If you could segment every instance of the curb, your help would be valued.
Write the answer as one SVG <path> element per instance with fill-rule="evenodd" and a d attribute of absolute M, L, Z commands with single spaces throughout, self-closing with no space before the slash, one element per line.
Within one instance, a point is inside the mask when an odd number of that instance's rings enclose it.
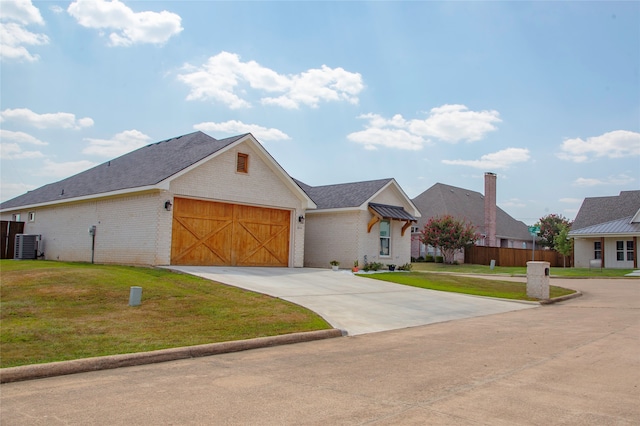
<path fill-rule="evenodd" d="M 577 292 L 568 295 L 557 297 L 552 299 L 542 300 L 538 302 L 541 305 L 547 305 L 556 303 L 568 300 L 575 298 L 580 297 L 584 294 L 583 293 L 579 291 L 575 291 Z"/>
<path fill-rule="evenodd" d="M 339 337 L 347 334 L 341 330 L 335 329 L 305 332 L 243 340 L 208 344 L 136 353 L 114 355 L 57 362 L 11 367 L 0 369 L 0 383 L 7 383 L 102 370 L 141 365 L 228 353 L 261 348 Z"/>

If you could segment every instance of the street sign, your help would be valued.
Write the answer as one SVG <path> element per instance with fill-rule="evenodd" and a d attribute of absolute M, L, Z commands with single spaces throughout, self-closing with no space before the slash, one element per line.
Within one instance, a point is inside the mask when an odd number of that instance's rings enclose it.
<path fill-rule="evenodd" d="M 539 234 L 540 230 L 540 226 L 529 226 L 528 229 L 532 237 L 533 246 L 532 251 L 532 260 L 535 261 L 535 237 Z"/>

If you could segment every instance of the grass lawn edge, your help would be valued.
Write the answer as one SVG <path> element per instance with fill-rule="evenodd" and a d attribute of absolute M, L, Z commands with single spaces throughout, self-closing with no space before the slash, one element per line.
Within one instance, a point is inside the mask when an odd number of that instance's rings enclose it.
<path fill-rule="evenodd" d="M 39 364 L 35 364 L 4 368 L 0 369 L 0 383 L 8 383 L 94 371 L 133 366 L 145 365 L 176 360 L 201 357 L 261 348 L 319 340 L 344 336 L 346 332 L 334 328 L 330 329 L 294 333 L 249 339 L 190 346 L 124 354 L 112 355 Z"/>

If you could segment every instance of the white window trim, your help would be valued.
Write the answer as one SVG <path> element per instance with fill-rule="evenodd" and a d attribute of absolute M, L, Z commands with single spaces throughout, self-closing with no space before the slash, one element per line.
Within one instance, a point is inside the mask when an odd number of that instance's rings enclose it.
<path fill-rule="evenodd" d="M 389 234 L 388 237 L 384 237 L 380 235 L 380 231 L 379 234 L 379 256 L 382 258 L 390 258 L 392 257 L 391 248 L 392 226 L 392 221 L 390 220 L 382 220 L 380 221 L 379 230 L 380 230 L 382 223 L 388 223 Z M 381 254 L 382 252 L 382 246 L 381 242 L 382 238 L 384 238 L 388 239 L 388 242 L 389 254 L 385 255 Z"/>

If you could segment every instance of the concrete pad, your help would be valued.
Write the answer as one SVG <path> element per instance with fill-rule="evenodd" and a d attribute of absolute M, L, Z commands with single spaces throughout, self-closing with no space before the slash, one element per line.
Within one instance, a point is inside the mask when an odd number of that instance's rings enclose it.
<path fill-rule="evenodd" d="M 459 319 L 507 312 L 531 308 L 539 305 L 491 299 L 459 294 L 428 290 L 360 277 L 344 270 L 335 272 L 330 270 L 309 268 L 243 268 L 225 267 L 171 266 L 170 269 L 198 276 L 218 282 L 277 297 L 305 307 L 319 314 L 334 327 L 353 335 L 392 330 Z"/>

